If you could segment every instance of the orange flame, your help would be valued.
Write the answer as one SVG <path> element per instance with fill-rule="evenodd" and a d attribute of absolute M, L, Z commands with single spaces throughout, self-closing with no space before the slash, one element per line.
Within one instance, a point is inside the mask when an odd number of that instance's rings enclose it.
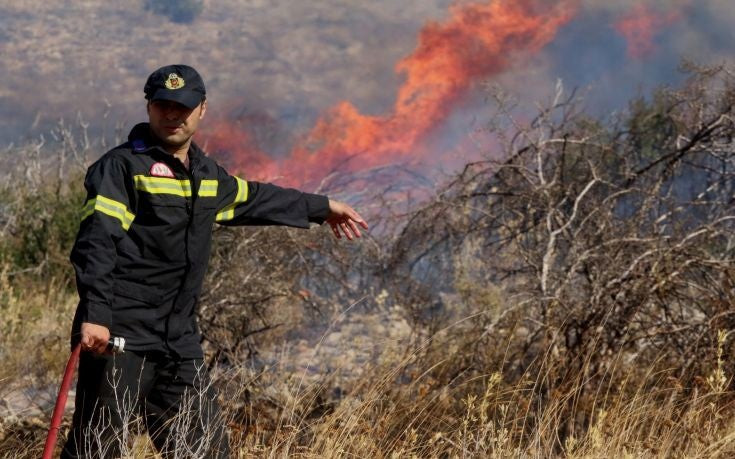
<path fill-rule="evenodd" d="M 626 39 L 628 56 L 634 59 L 642 59 L 652 54 L 656 48 L 654 41 L 655 36 L 659 34 L 662 29 L 681 19 L 680 13 L 675 11 L 663 15 L 650 9 L 645 5 L 639 4 L 634 7 L 633 10 L 616 22 L 615 29 Z"/>
<path fill-rule="evenodd" d="M 351 103 L 344 101 L 327 111 L 315 126 L 293 150 L 288 158 L 277 167 L 263 154 L 248 147 L 247 139 L 234 138 L 227 149 L 228 135 L 237 129 L 224 123 L 218 127 L 219 132 L 228 134 L 209 137 L 209 143 L 232 152 L 234 170 L 247 172 L 248 177 L 260 166 L 272 177 L 280 175 L 282 184 L 301 185 L 313 183 L 333 171 L 350 172 L 391 163 L 400 159 L 415 158 L 425 137 L 451 113 L 461 98 L 476 80 L 498 74 L 510 66 L 516 53 L 538 51 L 553 39 L 558 29 L 573 16 L 573 1 L 564 0 L 552 8 L 530 0 L 496 0 L 485 3 L 475 3 L 452 6 L 449 19 L 441 23 L 432 22 L 422 28 L 416 50 L 396 64 L 396 71 L 405 75 L 405 81 L 398 91 L 392 112 L 383 116 L 368 116 L 360 113 Z M 244 141 L 245 149 L 237 141 Z"/>
<path fill-rule="evenodd" d="M 266 154 L 260 150 L 244 128 L 230 121 L 217 121 L 205 129 L 203 146 L 204 150 L 212 153 L 226 162 L 237 165 L 233 172 L 252 171 L 258 171 L 258 176 L 253 178 L 263 179 L 274 176 L 278 169 L 277 164 Z"/>

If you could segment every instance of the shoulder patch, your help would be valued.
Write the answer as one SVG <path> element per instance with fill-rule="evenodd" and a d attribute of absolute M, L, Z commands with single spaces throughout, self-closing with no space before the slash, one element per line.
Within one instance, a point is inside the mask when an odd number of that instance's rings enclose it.
<path fill-rule="evenodd" d="M 144 141 L 140 139 L 136 139 L 132 141 L 132 143 L 133 149 L 138 152 L 140 152 L 146 149 L 146 146 Z"/>
<path fill-rule="evenodd" d="M 156 162 L 150 167 L 149 175 L 159 177 L 165 177 L 174 178 L 175 176 L 173 172 L 168 165 L 162 162 Z"/>

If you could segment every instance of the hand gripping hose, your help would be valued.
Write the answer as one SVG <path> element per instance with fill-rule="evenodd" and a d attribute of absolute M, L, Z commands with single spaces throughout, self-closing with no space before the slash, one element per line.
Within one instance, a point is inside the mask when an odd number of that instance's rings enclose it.
<path fill-rule="evenodd" d="M 81 347 L 81 343 L 77 343 L 73 349 L 67 363 L 55 405 L 46 441 L 42 458 L 45 459 L 51 459 L 67 400 L 69 389 L 79 358 Z M 109 342 L 107 346 L 108 351 L 115 353 L 120 353 L 124 352 L 125 339 L 120 337 L 114 337 Z"/>

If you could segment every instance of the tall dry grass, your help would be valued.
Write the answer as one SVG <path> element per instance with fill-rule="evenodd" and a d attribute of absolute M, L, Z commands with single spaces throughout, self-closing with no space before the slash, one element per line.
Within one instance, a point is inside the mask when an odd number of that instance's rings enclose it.
<path fill-rule="evenodd" d="M 14 281 L 8 263 L 0 267 L 0 376 L 0 407 L 2 414 L 0 421 L 0 457 L 39 457 L 38 445 L 43 443 L 43 435 L 50 419 L 50 408 L 53 404 L 66 360 L 69 354 L 69 341 L 68 336 L 70 321 L 76 306 L 76 296 L 66 290 L 58 279 L 51 277 L 46 280 L 45 285 L 34 282 L 30 284 Z"/>
<path fill-rule="evenodd" d="M 311 417 L 315 396 L 331 386 L 328 377 L 298 391 L 282 379 L 268 379 L 284 395 L 279 401 L 283 404 L 276 423 L 259 423 L 256 415 L 245 428 L 233 428 L 233 444 L 240 457 L 575 457 L 730 457 L 735 451 L 731 401 L 732 393 L 726 390 L 731 376 L 723 373 L 720 366 L 712 374 L 702 375 L 697 386 L 685 387 L 671 375 L 675 369 L 648 372 L 640 379 L 636 373 L 622 379 L 621 385 L 596 394 L 585 406 L 579 404 L 570 412 L 567 405 L 581 389 L 575 386 L 546 398 L 535 390 L 542 381 L 525 378 L 509 383 L 502 371 L 481 375 L 459 384 L 436 384 L 436 370 L 442 367 L 443 361 L 422 361 L 423 348 L 406 355 L 395 348 L 365 372 L 371 377 L 354 381 L 344 397 L 333 403 L 326 412 Z M 559 435 L 577 415 L 589 418 L 589 423 L 562 439 Z M 439 340 L 423 346 L 445 347 L 448 343 Z"/>
<path fill-rule="evenodd" d="M 735 425 L 732 420 L 732 393 L 725 390 L 731 376 L 717 370 L 701 377 L 695 387 L 684 387 L 666 371 L 649 371 L 644 378 L 623 378 L 622 385 L 597 394 L 589 406 L 579 406 L 572 416 L 591 410 L 590 423 L 562 439 L 559 435 L 570 421 L 567 404 L 580 389 L 572 386 L 567 393 L 558 393 L 546 400 L 534 390 L 540 381 L 523 378 L 509 385 L 502 371 L 479 376 L 462 384 L 436 384 L 429 375 L 444 362 L 422 362 L 422 355 L 428 346 L 445 346 L 447 342 L 423 342 L 423 348 L 407 354 L 397 347 L 385 351 L 377 362 L 364 369 L 364 377 L 350 380 L 339 397 L 324 397 L 334 388 L 334 377 L 324 376 L 305 382 L 302 374 L 279 372 L 277 364 L 261 370 L 246 366 L 213 372 L 212 384 L 218 386 L 234 457 L 375 457 L 379 458 L 428 457 L 564 457 L 568 458 L 653 457 L 727 458 L 735 454 Z M 142 421 L 129 406 L 122 409 L 128 422 L 118 438 L 125 457 L 158 457 L 142 430 Z M 186 437 L 183 428 L 173 437 L 181 457 L 204 457 L 187 451 L 197 451 L 207 442 Z M 37 457 L 41 444 L 19 444 L 10 449 L 7 440 L 0 451 L 7 457 Z M 88 445 L 94 452 L 109 446 L 101 443 L 96 431 L 91 432 Z M 173 423 L 182 427 L 192 422 L 191 413 L 183 411 Z"/>

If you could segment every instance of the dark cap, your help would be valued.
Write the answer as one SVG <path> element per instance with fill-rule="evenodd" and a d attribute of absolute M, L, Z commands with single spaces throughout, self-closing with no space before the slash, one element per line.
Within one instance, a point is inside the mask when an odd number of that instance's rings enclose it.
<path fill-rule="evenodd" d="M 205 98 L 206 93 L 204 84 L 202 78 L 194 68 L 186 65 L 169 65 L 160 68 L 153 72 L 147 79 L 144 89 L 146 99 L 151 101 L 158 100 L 167 100 L 180 103 L 192 109 L 197 107 L 201 101 Z"/>

